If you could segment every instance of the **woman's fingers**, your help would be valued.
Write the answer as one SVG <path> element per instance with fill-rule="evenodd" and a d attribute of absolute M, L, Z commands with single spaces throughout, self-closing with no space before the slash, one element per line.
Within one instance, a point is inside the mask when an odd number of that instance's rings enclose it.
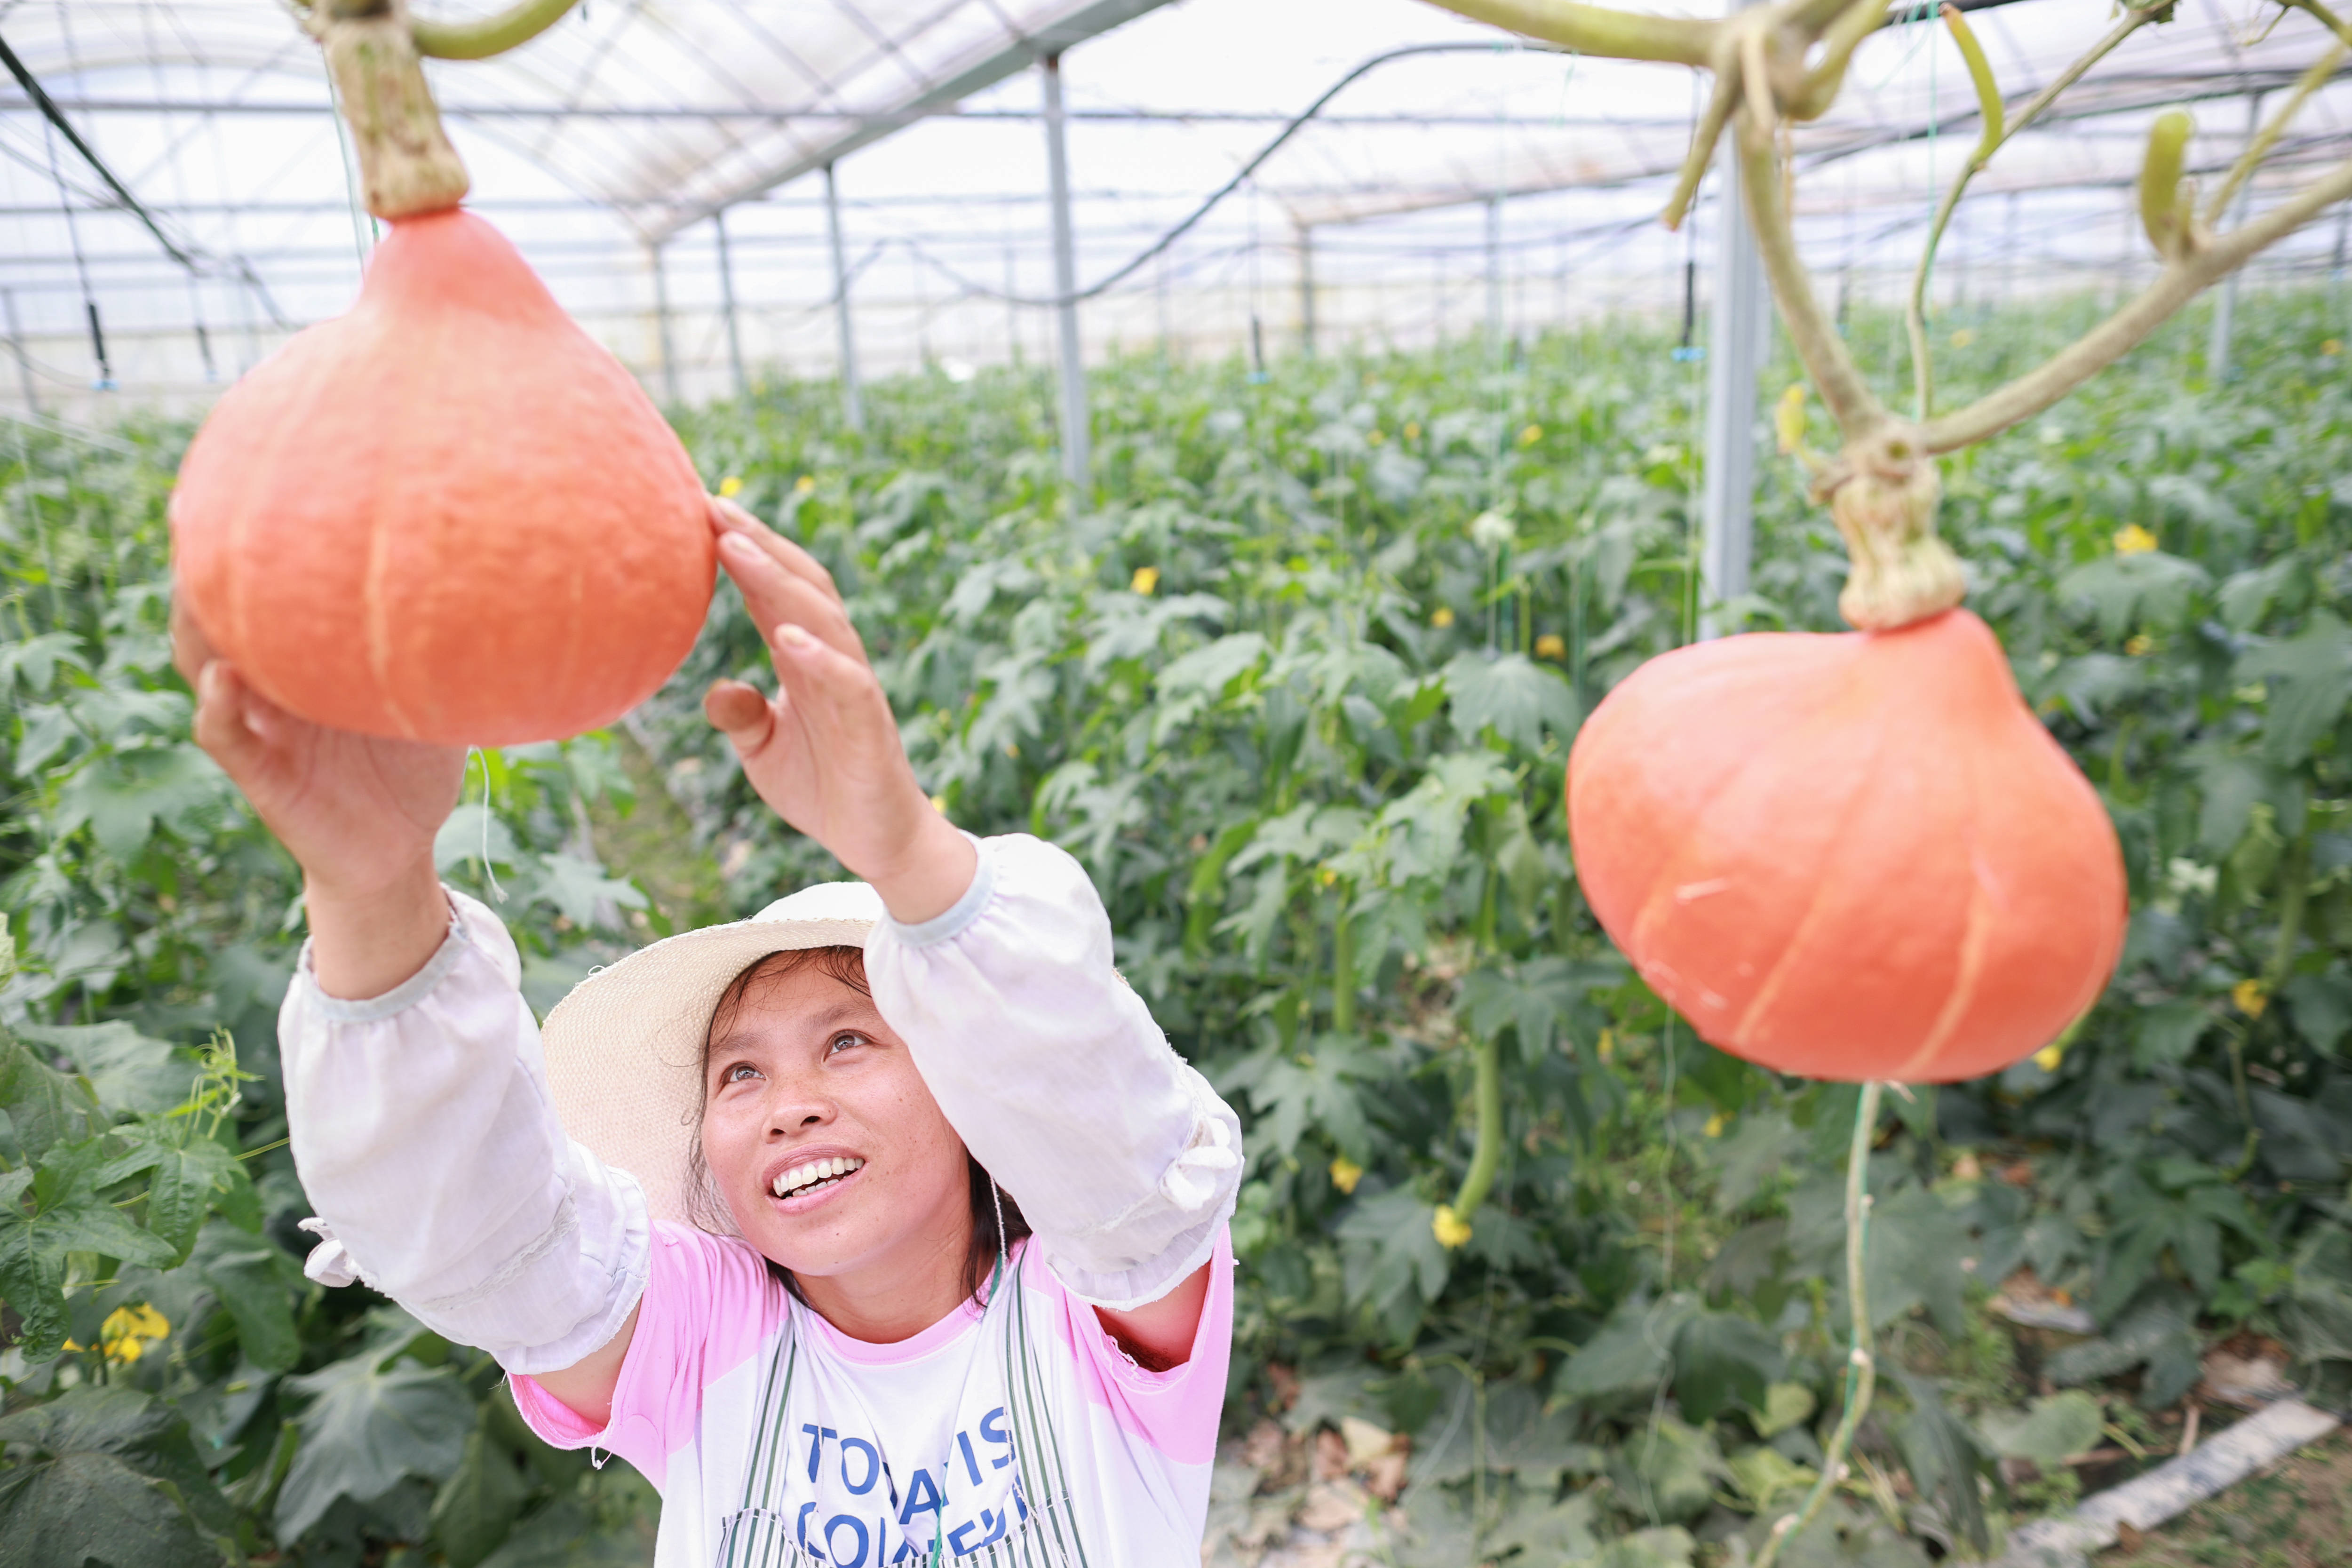
<path fill-rule="evenodd" d="M 712 496 L 709 500 L 713 526 L 723 535 L 732 531 L 748 537 L 788 572 L 804 581 L 838 604 L 842 599 L 829 571 L 806 550 L 763 523 L 738 503 Z"/>
<path fill-rule="evenodd" d="M 762 751 L 772 738 L 775 727 L 774 710 L 768 700 L 747 683 L 724 679 L 715 682 L 706 693 L 703 705 L 707 719 L 730 741 L 740 756 L 749 760 Z"/>
<path fill-rule="evenodd" d="M 771 628 L 782 623 L 799 626 L 856 663 L 865 663 L 863 646 L 838 597 L 788 569 L 748 534 L 732 530 L 720 538 L 720 561 L 741 591 L 757 624 Z"/>

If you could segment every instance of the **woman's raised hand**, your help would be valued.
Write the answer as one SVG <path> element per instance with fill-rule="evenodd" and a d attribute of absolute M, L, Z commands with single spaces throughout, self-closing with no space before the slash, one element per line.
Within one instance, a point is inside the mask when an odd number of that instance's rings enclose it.
<path fill-rule="evenodd" d="M 715 682 L 704 700 L 706 715 L 733 743 L 753 788 L 789 825 L 822 843 L 852 872 L 873 884 L 896 920 L 915 924 L 948 911 L 969 888 L 976 865 L 976 851 L 929 803 L 908 762 L 894 717 L 829 573 L 803 549 L 774 532 L 733 502 L 713 499 L 709 504 L 721 563 L 739 588 L 768 646 L 781 685 L 773 700 L 740 681 Z"/>
<path fill-rule="evenodd" d="M 434 868 L 433 840 L 458 798 L 465 767 L 465 749 L 371 737 L 325 728 L 294 716 L 258 693 L 213 649 L 200 629 L 175 604 L 173 626 L 175 662 L 197 695 L 194 739 L 220 765 L 304 870 L 306 911 L 313 938 L 313 964 L 320 984 L 334 996 L 364 997 L 383 994 L 423 966 L 441 940 L 450 917 Z"/>

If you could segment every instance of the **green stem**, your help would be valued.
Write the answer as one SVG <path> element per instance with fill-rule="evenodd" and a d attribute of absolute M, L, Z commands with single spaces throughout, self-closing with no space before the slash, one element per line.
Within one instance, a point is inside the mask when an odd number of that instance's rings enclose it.
<path fill-rule="evenodd" d="M 509 50 L 541 34 L 569 12 L 576 0 L 522 0 L 499 16 L 465 22 L 412 21 L 411 31 L 418 53 L 429 58 L 470 60 L 483 59 Z"/>
<path fill-rule="evenodd" d="M 1932 367 L 1925 330 L 1925 297 L 1940 239 L 1970 183 L 2005 142 L 2036 121 L 2065 89 L 2137 30 L 2156 19 L 2162 7 L 2150 5 L 2129 11 L 2110 31 L 2024 105 L 2013 121 L 2006 121 L 1990 68 L 1960 13 L 1946 6 L 1947 19 L 1961 49 L 1978 93 L 1984 129 L 1979 142 L 1938 205 L 1915 273 L 1906 321 L 1914 363 L 1916 417 L 1924 422 L 1932 413 Z"/>
<path fill-rule="evenodd" d="M 1713 41 L 1724 25 L 1717 21 L 1652 16 L 1567 0 L 1435 0 L 1444 8 L 1523 35 L 1561 44 L 1587 55 L 1610 58 L 1656 61 L 1695 66 L 1709 64 Z"/>
<path fill-rule="evenodd" d="M 1348 906 L 1348 889 L 1343 886 L 1333 937 L 1333 998 L 1331 1016 L 1333 1031 L 1343 1035 L 1352 1033 L 1356 1025 L 1356 941 L 1351 915 Z"/>
<path fill-rule="evenodd" d="M 1771 1568 L 1784 1542 L 1804 1531 L 1816 1516 L 1837 1482 L 1856 1429 L 1868 1410 L 1874 1389 L 1875 1372 L 1865 1277 L 1867 1229 L 1872 1201 L 1867 1192 L 1867 1166 L 1881 1100 L 1882 1085 L 1874 1081 L 1862 1085 L 1849 1158 L 1845 1200 L 1851 1340 L 1843 1412 L 1824 1454 L 1822 1473 L 1800 1510 L 1775 1522 L 1755 1563 L 1755 1568 Z"/>
<path fill-rule="evenodd" d="M 2332 166 L 2294 196 L 2224 236 L 2213 237 L 2167 267 L 2148 288 L 2089 332 L 2035 370 L 1987 395 L 1963 409 L 1932 419 L 1923 428 L 1927 450 L 1940 454 L 1976 445 L 2050 406 L 2143 341 L 2198 293 L 2248 261 L 2255 254 L 2313 220 L 2326 208 L 2352 195 L 2352 159 Z"/>
<path fill-rule="evenodd" d="M 1503 1119 L 1500 1079 L 1499 1031 L 1475 1047 L 1474 1100 L 1475 1139 L 1473 1159 L 1451 1207 L 1454 1215 L 1466 1225 L 1469 1215 L 1487 1197 L 1499 1164 Z"/>

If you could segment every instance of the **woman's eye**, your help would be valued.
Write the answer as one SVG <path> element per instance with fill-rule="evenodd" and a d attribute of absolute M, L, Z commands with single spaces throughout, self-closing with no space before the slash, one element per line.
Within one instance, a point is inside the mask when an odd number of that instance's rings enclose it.
<path fill-rule="evenodd" d="M 834 1037 L 829 1043 L 827 1055 L 836 1054 L 846 1047 L 866 1043 L 866 1037 L 853 1032 L 844 1032 Z"/>
<path fill-rule="evenodd" d="M 748 1064 L 738 1064 L 729 1068 L 724 1076 L 723 1081 L 728 1084 L 747 1081 L 759 1076 L 757 1069 Z"/>

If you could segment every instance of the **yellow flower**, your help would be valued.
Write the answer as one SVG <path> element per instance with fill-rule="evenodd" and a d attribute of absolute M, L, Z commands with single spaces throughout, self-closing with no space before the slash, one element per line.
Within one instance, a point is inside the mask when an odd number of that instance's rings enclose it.
<path fill-rule="evenodd" d="M 1604 1027 L 1599 1036 L 1596 1047 L 1596 1053 L 1600 1060 L 1605 1064 L 1612 1058 L 1615 1042 L 1612 1029 Z"/>
<path fill-rule="evenodd" d="M 815 489 L 816 482 L 812 475 L 803 474 L 796 479 L 794 489 L 796 493 L 805 495 Z"/>
<path fill-rule="evenodd" d="M 1343 1154 L 1333 1159 L 1328 1169 L 1332 1184 L 1343 1194 L 1352 1194 L 1364 1173 L 1361 1166 Z"/>
<path fill-rule="evenodd" d="M 146 1343 L 165 1338 L 171 1331 L 169 1321 L 152 1306 L 143 1302 L 135 1307 L 119 1307 L 104 1320 L 101 1325 L 101 1344 L 106 1360 L 119 1365 L 128 1365 L 141 1359 Z"/>
<path fill-rule="evenodd" d="M 1954 349 L 1965 349 L 1974 342 L 1976 334 L 1973 330 L 1969 328 L 1961 328 L 1951 333 L 1949 342 Z"/>
<path fill-rule="evenodd" d="M 937 812 L 944 816 L 948 811 L 948 804 L 946 796 L 942 794 L 929 795 L 929 802 Z"/>
<path fill-rule="evenodd" d="M 1384 432 L 1376 428 L 1367 433 L 1366 441 L 1368 446 L 1376 447 L 1382 445 L 1386 439 Z"/>
<path fill-rule="evenodd" d="M 1564 659 L 1567 655 L 1567 648 L 1563 638 L 1556 634 L 1544 634 L 1536 638 L 1535 652 L 1538 658 L 1551 659 Z"/>
<path fill-rule="evenodd" d="M 1451 1205 L 1440 1205 L 1435 1211 L 1433 1222 L 1433 1231 L 1440 1245 L 1448 1249 L 1459 1248 L 1471 1238 L 1473 1232 L 1471 1225 L 1456 1215 Z"/>
<path fill-rule="evenodd" d="M 2249 977 L 2238 983 L 2231 990 L 2231 998 L 2236 1006 L 2250 1018 L 2259 1018 L 2267 1006 L 2267 988 L 2260 979 Z"/>
<path fill-rule="evenodd" d="M 2326 356 L 2334 356 L 2341 353 L 2343 349 L 2342 342 L 2338 339 L 2331 338 L 2324 341 L 2320 347 L 2320 353 Z"/>
<path fill-rule="evenodd" d="M 1130 591 L 1137 595 L 1148 596 L 1153 594 L 1159 582 L 1160 574 L 1157 567 L 1148 565 L 1138 567 L 1131 575 Z"/>
<path fill-rule="evenodd" d="M 2113 537 L 2114 549 L 2118 555 L 2128 555 L 2157 551 L 2158 547 L 2158 541 L 2149 531 L 2136 522 L 2116 531 Z"/>
<path fill-rule="evenodd" d="M 2043 1072 L 2055 1072 L 2062 1062 L 2064 1052 L 2063 1044 L 2053 1043 L 2033 1054 L 2032 1059 Z"/>
<path fill-rule="evenodd" d="M 1440 629 L 1450 627 L 1454 622 L 1454 614 L 1450 607 L 1441 605 L 1433 611 L 1430 618 L 1430 625 Z"/>
<path fill-rule="evenodd" d="M 1775 424 L 1779 453 L 1785 456 L 1793 455 L 1802 448 L 1807 422 L 1805 388 L 1801 383 L 1789 384 L 1782 394 L 1775 409 Z"/>
<path fill-rule="evenodd" d="M 2144 657 L 2152 651 L 2155 646 L 2152 637 L 2144 632 L 2130 637 L 2125 646 L 2125 650 L 2128 656 L 2136 658 Z"/>
<path fill-rule="evenodd" d="M 1540 425 L 1531 423 L 1523 428 L 1518 437 L 1518 444 L 1523 447 L 1531 447 L 1542 439 L 1543 432 Z"/>
<path fill-rule="evenodd" d="M 1725 1113 L 1718 1111 L 1711 1115 L 1703 1129 L 1705 1136 L 1711 1139 L 1720 1137 L 1726 1126 L 1727 1119 Z"/>
<path fill-rule="evenodd" d="M 1418 422 L 1408 422 L 1404 427 L 1403 432 L 1404 438 L 1408 441 L 1416 441 L 1421 437 L 1422 428 Z"/>
<path fill-rule="evenodd" d="M 720 481 L 717 493 L 721 499 L 731 499 L 740 493 L 743 488 L 743 480 L 738 476 L 730 476 L 725 478 Z"/>

